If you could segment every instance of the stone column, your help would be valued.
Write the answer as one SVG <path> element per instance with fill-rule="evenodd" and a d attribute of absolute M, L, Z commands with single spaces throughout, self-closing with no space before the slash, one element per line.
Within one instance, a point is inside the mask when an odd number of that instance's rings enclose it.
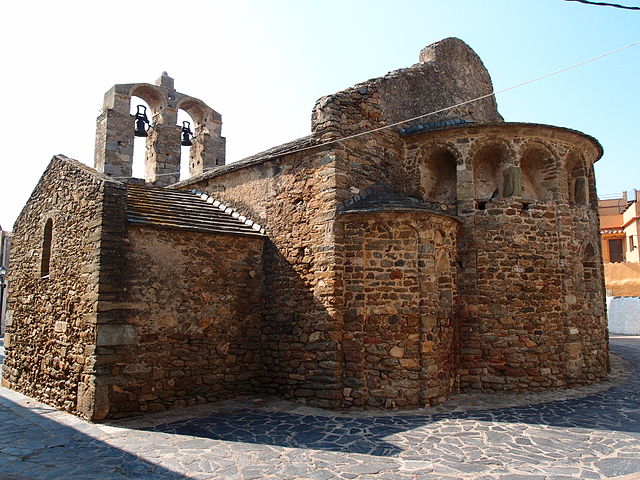
<path fill-rule="evenodd" d="M 122 112 L 111 109 L 107 109 L 98 117 L 96 129 L 95 168 L 101 172 L 114 177 L 130 177 L 132 173 L 133 153 L 133 141 L 134 121 L 132 116 L 127 112 Z"/>
<path fill-rule="evenodd" d="M 522 183 L 521 172 L 519 167 L 507 167 L 503 172 L 503 177 L 502 198 L 508 198 L 514 196 L 522 197 Z"/>
<path fill-rule="evenodd" d="M 157 124 L 149 130 L 148 134 L 145 167 L 145 180 L 158 186 L 166 186 L 177 182 L 180 178 L 181 132 L 181 127 L 176 125 Z"/>
<path fill-rule="evenodd" d="M 189 175 L 193 176 L 201 174 L 217 166 L 225 164 L 225 138 L 220 137 L 221 124 L 214 124 L 214 133 L 206 126 L 198 124 L 195 130 L 195 136 L 192 140 L 193 144 L 190 149 L 189 170 Z"/>

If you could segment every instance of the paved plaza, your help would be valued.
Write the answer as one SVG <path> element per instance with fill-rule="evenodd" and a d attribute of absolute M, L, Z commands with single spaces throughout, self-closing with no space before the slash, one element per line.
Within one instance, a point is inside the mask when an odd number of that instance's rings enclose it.
<path fill-rule="evenodd" d="M 607 383 L 567 391 L 522 395 L 459 395 L 442 407 L 407 411 L 340 414 L 275 400 L 246 398 L 231 402 L 203 405 L 188 409 L 99 425 L 88 423 L 6 389 L 0 389 L 0 479 L 103 479 L 280 479 L 475 479 L 534 480 L 640 478 L 640 374 L 634 367 L 640 365 L 640 338 L 613 338 L 612 343 L 612 375 Z"/>

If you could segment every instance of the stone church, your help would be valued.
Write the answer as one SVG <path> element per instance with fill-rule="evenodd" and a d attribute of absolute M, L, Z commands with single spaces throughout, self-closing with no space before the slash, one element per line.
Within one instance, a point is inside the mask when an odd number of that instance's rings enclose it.
<path fill-rule="evenodd" d="M 97 123 L 95 169 L 59 154 L 53 157 L 14 226 L 3 385 L 93 421 L 130 416 L 245 395 L 276 396 L 326 408 L 402 408 L 440 404 L 456 391 L 535 391 L 593 383 L 608 376 L 608 345 L 593 163 L 603 155 L 596 139 L 569 128 L 504 121 L 496 107 L 490 76 L 475 52 L 459 39 L 449 38 L 422 49 L 418 63 L 319 99 L 312 110 L 310 135 L 226 166 L 221 115 L 200 100 L 176 91 L 171 77 L 165 74 L 155 83 L 118 84 L 108 91 Z M 145 180 L 132 179 L 133 133 L 147 135 Z M 178 181 L 182 140 L 189 142 L 189 179 Z M 179 108 L 192 115 L 195 137 L 176 123 Z M 146 100 L 150 113 L 129 114 L 132 95 Z"/>

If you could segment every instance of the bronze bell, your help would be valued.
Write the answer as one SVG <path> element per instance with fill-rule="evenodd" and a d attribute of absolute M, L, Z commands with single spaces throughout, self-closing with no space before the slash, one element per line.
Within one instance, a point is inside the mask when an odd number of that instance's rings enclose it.
<path fill-rule="evenodd" d="M 190 128 L 190 122 L 188 121 L 183 121 L 182 132 L 182 138 L 181 145 L 184 146 L 191 146 L 192 144 L 191 140 L 190 139 L 192 135 L 193 137 L 193 133 Z"/>
<path fill-rule="evenodd" d="M 135 130 L 134 135 L 137 137 L 148 137 L 146 126 L 150 123 L 146 114 L 146 107 L 143 105 L 137 105 L 137 111 L 135 115 Z"/>

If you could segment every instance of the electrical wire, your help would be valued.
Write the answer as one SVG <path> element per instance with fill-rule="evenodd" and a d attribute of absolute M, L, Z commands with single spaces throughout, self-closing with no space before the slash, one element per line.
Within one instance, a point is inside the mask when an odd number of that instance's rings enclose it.
<path fill-rule="evenodd" d="M 627 6 L 613 3 L 603 2 L 596 2 L 585 0 L 564 0 L 567 1 L 571 1 L 589 5 L 602 6 L 606 6 L 613 7 L 621 9 L 636 10 L 640 10 L 640 7 L 631 6 Z"/>
<path fill-rule="evenodd" d="M 640 40 L 627 45 L 577 63 L 513 85 L 497 91 L 493 92 L 427 113 L 372 129 L 345 136 L 337 139 L 275 154 L 274 153 L 273 157 L 292 154 L 310 150 L 333 144 L 344 142 L 348 140 L 396 127 L 400 125 L 418 120 L 440 113 L 498 95 L 541 80 L 578 67 L 590 63 L 640 44 Z M 175 172 L 156 175 L 156 177 L 174 175 L 179 175 L 181 172 Z M 203 170 L 203 174 L 220 167 L 216 166 L 208 169 Z M 132 177 L 111 177 L 114 178 L 134 178 Z M 579 1 L 577 0 L 566 0 L 569 1 Z"/>

